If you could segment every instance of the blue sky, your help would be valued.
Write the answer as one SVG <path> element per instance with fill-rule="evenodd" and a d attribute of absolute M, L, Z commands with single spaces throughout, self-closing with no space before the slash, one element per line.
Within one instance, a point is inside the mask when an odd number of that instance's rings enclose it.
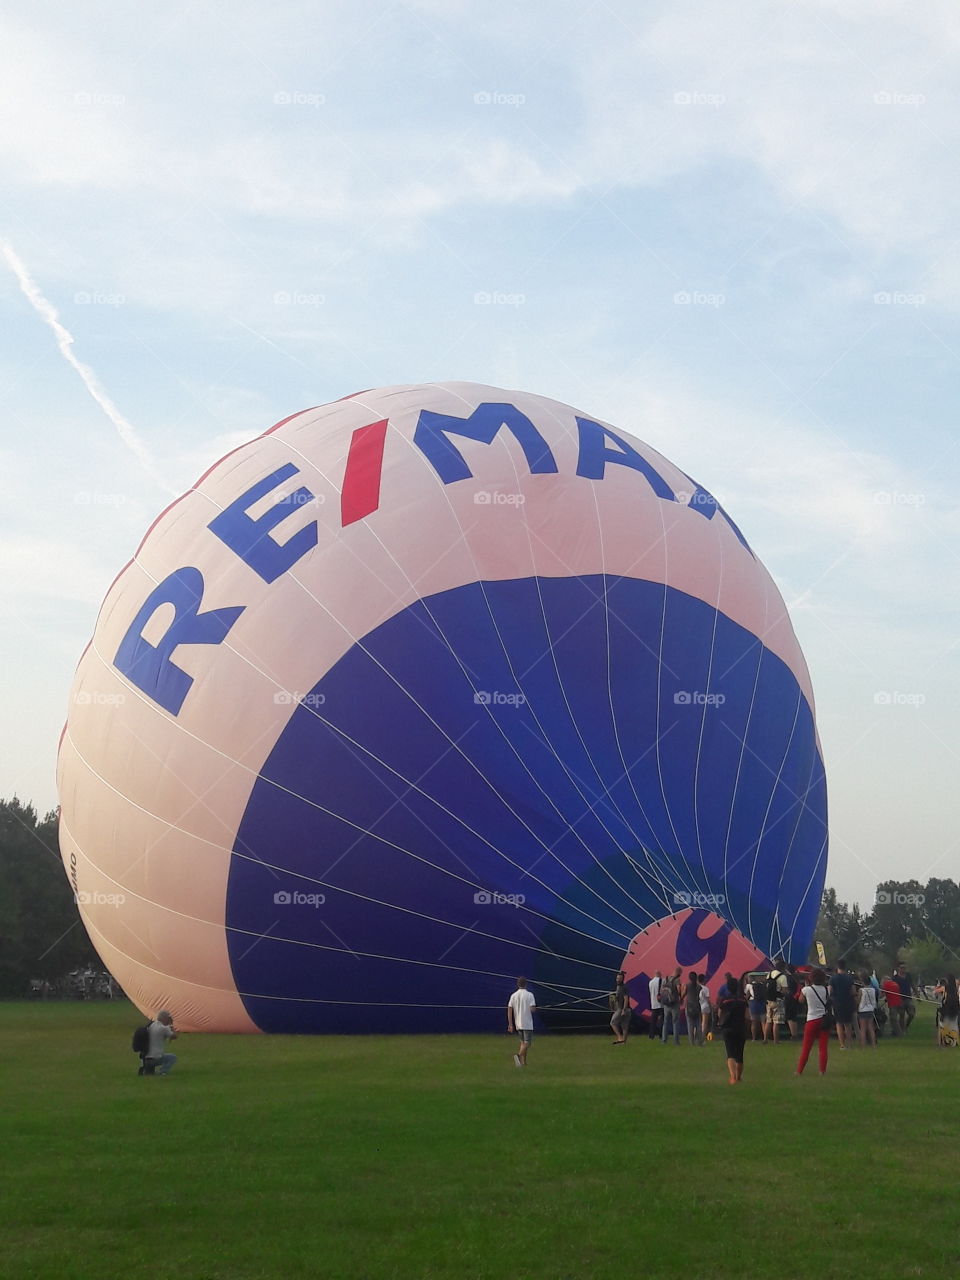
<path fill-rule="evenodd" d="M 129 426 L 126 439 L 90 394 L 4 260 L 0 262 L 0 456 L 6 481 L 0 532 L 2 666 L 0 792 L 53 806 L 55 752 L 72 673 L 106 589 L 157 512 L 226 450 L 295 410 L 378 384 L 465 379 L 545 393 L 632 430 L 713 490 L 779 582 L 812 672 L 830 790 L 832 849 L 828 883 L 865 904 L 885 876 L 960 876 L 952 800 L 960 755 L 953 727 L 960 696 L 960 448 L 954 410 L 960 359 L 960 178 L 960 15 L 950 3 L 746 0 L 734 7 L 700 3 L 354 3 L 163 5 L 37 3 L 0 17 L 0 235 L 74 336 L 73 348 Z"/>

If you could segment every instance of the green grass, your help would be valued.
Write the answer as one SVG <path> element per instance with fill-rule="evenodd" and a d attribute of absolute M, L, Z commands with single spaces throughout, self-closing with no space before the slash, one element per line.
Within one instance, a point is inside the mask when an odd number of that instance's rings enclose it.
<path fill-rule="evenodd" d="M 935 1051 L 928 1009 L 904 1042 L 883 1041 L 877 1053 L 832 1051 L 829 1075 L 794 1077 L 795 1047 L 748 1046 L 744 1084 L 729 1088 L 720 1047 L 661 1046 L 636 1037 L 619 1050 L 605 1038 L 537 1037 L 526 1073 L 514 1069 L 507 1036 L 326 1038 L 183 1036 L 175 1045 L 181 1063 L 167 1080 L 139 1079 L 128 1041 L 138 1017 L 129 1005 L 0 1005 L 0 1268 L 6 1279 L 149 1277 L 153 1280 L 252 1280 L 263 1277 L 600 1280 L 624 1276 L 804 1280 L 955 1275 L 960 1255 L 956 1186 L 960 1055 Z"/>

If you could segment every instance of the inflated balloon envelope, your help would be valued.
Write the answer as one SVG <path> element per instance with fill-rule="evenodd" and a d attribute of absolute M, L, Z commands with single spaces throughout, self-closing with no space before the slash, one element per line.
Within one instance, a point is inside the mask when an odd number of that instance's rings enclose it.
<path fill-rule="evenodd" d="M 497 1028 L 516 974 L 527 975 L 541 1010 L 558 1021 L 604 1006 L 612 972 L 624 966 L 637 1009 L 648 1008 L 647 977 L 678 964 L 712 975 L 746 970 L 775 953 L 805 959 L 816 919 L 826 864 L 826 794 L 809 676 L 780 594 L 736 525 L 705 488 L 630 434 L 547 398 L 460 382 L 375 390 L 293 415 L 220 461 L 158 518 L 111 588 L 77 672 L 59 758 L 62 854 L 87 928 L 106 965 L 142 1010 L 170 1007 L 183 1028 L 235 1031 L 449 1031 Z"/>

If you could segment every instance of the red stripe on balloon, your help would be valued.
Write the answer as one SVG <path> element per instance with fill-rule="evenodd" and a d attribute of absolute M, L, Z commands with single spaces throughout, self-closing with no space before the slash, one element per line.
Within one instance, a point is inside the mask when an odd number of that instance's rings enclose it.
<path fill-rule="evenodd" d="M 388 419 L 355 429 L 352 435 L 341 494 L 341 522 L 344 527 L 365 517 L 379 507 L 382 466 L 385 437 Z"/>

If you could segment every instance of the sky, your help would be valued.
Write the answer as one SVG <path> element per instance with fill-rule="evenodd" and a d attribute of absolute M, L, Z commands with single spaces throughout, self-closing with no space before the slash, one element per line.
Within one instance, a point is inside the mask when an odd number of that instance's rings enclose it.
<path fill-rule="evenodd" d="M 843 899 L 870 906 L 879 880 L 960 876 L 960 839 L 953 810 L 960 751 L 953 728 L 960 695 L 960 443 L 955 410 L 960 341 L 960 10 L 946 1 L 740 0 L 740 4 L 433 0 L 149 5 L 37 3 L 0 7 L 0 460 L 5 481 L 0 523 L 0 795 L 55 806 L 55 753 L 74 669 L 108 587 L 157 513 L 225 452 L 293 412 L 373 386 L 463 379 L 545 394 L 633 432 L 711 489 L 736 521 L 781 588 L 812 674 L 829 787 L 831 851 L 827 880 Z"/>

